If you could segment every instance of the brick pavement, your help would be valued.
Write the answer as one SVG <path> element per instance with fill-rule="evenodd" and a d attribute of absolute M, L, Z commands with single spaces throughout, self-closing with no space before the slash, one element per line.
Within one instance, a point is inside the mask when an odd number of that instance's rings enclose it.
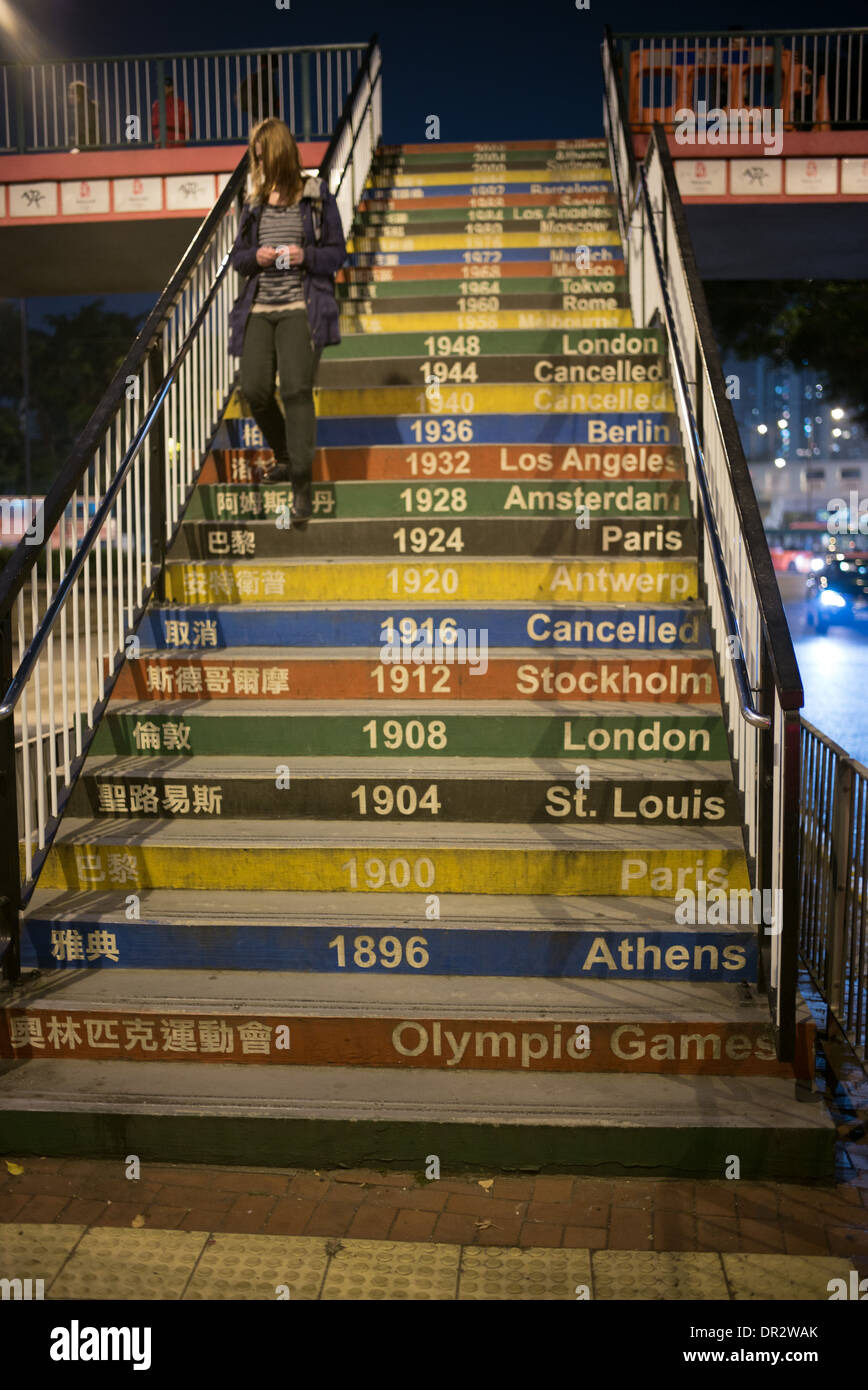
<path fill-rule="evenodd" d="M 835 1185 L 553 1176 L 472 1174 L 429 1181 L 419 1174 L 358 1170 L 303 1172 L 144 1163 L 139 1181 L 127 1181 L 120 1161 L 29 1157 L 0 1161 L 0 1222 L 129 1227 L 249 1234 L 309 1235 L 469 1245 L 703 1252 L 775 1253 L 843 1256 L 868 1269 L 868 1137 L 840 1146 L 842 1162 Z"/>

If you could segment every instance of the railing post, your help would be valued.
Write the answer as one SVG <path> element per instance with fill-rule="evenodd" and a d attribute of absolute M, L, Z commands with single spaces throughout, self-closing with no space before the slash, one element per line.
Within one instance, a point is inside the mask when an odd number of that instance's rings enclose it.
<path fill-rule="evenodd" d="M 15 100 L 15 116 L 17 128 L 17 135 L 18 149 L 20 153 L 26 153 L 24 102 L 25 65 L 21 64 L 16 66 L 15 73 L 15 85 L 16 89 Z"/>
<path fill-rule="evenodd" d="M 20 886 L 18 801 L 17 794 L 14 714 L 0 721 L 0 945 L 3 978 L 13 983 L 20 978 Z M 10 611 L 0 622 L 0 688 L 7 691 L 13 676 L 12 616 Z M 27 751 L 24 747 L 22 751 L 24 777 L 28 775 Z"/>
<path fill-rule="evenodd" d="M 773 109 L 777 110 L 781 107 L 782 89 L 782 61 L 783 43 L 782 38 L 778 36 L 774 41 L 773 90 Z"/>
<path fill-rule="evenodd" d="M 828 1009 L 839 1019 L 843 1003 L 842 985 L 849 848 L 851 840 L 851 826 L 853 791 L 853 770 L 849 759 L 837 758 L 835 796 L 832 820 L 830 849 L 833 898 L 826 957 L 825 997 Z"/>
<path fill-rule="evenodd" d="M 151 539 L 150 576 L 154 582 L 154 599 L 161 603 L 165 597 L 166 521 L 167 502 L 165 484 L 165 447 L 162 408 L 154 420 L 150 436 L 150 535 Z M 151 399 L 163 377 L 162 337 L 150 348 L 148 378 Z"/>
<path fill-rule="evenodd" d="M 781 710 L 781 753 L 780 775 L 783 779 L 780 827 L 780 867 L 783 910 L 779 943 L 779 971 L 775 1003 L 780 1015 L 778 1031 L 778 1054 L 781 1061 L 791 1061 L 795 1052 L 795 1006 L 797 985 L 799 916 L 799 881 L 798 877 L 801 752 L 801 722 L 799 710 Z"/>
<path fill-rule="evenodd" d="M 157 95 L 159 116 L 159 148 L 165 148 L 167 132 L 166 111 L 165 66 L 165 61 L 161 59 L 157 61 L 157 79 L 158 91 Z"/>
<path fill-rule="evenodd" d="M 310 52 L 306 50 L 300 54 L 301 80 L 302 118 L 303 140 L 308 142 L 311 138 L 311 111 L 310 88 Z"/>

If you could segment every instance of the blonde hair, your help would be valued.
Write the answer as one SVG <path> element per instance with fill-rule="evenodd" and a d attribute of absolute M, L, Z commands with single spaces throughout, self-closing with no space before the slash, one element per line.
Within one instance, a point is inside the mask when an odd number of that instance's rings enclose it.
<path fill-rule="evenodd" d="M 251 173 L 251 185 L 250 202 L 261 203 L 266 201 L 272 191 L 277 191 L 291 203 L 301 192 L 303 182 L 298 148 L 294 137 L 286 124 L 277 118 L 269 117 L 259 122 L 251 132 L 248 150 L 249 169 Z M 255 150 L 257 144 L 261 146 L 262 158 L 257 160 Z"/>

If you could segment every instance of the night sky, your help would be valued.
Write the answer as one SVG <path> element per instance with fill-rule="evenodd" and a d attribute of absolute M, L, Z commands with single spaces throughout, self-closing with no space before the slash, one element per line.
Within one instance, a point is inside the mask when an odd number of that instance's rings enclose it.
<path fill-rule="evenodd" d="M 425 116 L 439 115 L 441 140 L 493 140 L 598 135 L 602 130 L 599 44 L 606 23 L 616 32 L 683 32 L 688 17 L 702 29 L 727 27 L 804 29 L 825 23 L 839 27 L 868 23 L 867 0 L 841 0 L 823 8 L 805 0 L 774 0 L 687 6 L 683 0 L 590 0 L 590 10 L 576 10 L 575 0 L 447 0 L 427 5 L 398 0 L 292 0 L 290 10 L 276 10 L 274 0 L 152 0 L 140 4 L 111 0 L 0 0 L 0 15 L 8 2 L 34 30 L 32 57 L 90 57 L 365 41 L 378 32 L 384 55 L 384 138 L 389 144 L 425 140 Z M 0 43 L 0 56 L 18 56 L 8 42 Z"/>
<path fill-rule="evenodd" d="M 577 10 L 574 0 L 448 0 L 429 5 L 397 0 L 290 0 L 290 10 L 278 10 L 271 0 L 151 0 L 139 5 L 109 0 L 0 0 L 0 19 L 11 5 L 23 23 L 23 42 L 15 45 L 0 23 L 0 56 L 30 60 L 247 49 L 358 41 L 365 44 L 376 31 L 383 51 L 383 138 L 387 143 L 424 142 L 426 116 L 438 115 L 442 141 L 556 138 L 602 135 L 600 42 L 606 23 L 616 32 L 683 32 L 688 13 L 699 26 L 801 29 L 815 27 L 822 21 L 841 27 L 867 23 L 867 0 L 841 0 L 821 12 L 807 0 L 766 0 L 758 5 L 732 0 L 714 8 L 685 6 L 682 0 L 661 0 L 652 6 L 639 0 L 590 0 L 590 10 Z M 46 313 L 74 309 L 83 298 L 31 300 L 31 323 L 42 324 Z M 131 312 L 145 312 L 153 296 L 115 295 L 110 304 Z"/>

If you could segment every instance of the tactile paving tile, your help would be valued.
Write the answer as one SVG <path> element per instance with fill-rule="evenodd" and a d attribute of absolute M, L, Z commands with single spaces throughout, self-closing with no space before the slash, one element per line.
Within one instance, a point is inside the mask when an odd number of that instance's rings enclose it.
<path fill-rule="evenodd" d="M 601 1300 L 728 1300 L 729 1294 L 719 1253 L 629 1251 L 594 1251 L 592 1259 L 593 1284 L 592 1297 Z"/>
<path fill-rule="evenodd" d="M 331 1259 L 321 1295 L 322 1300 L 455 1300 L 461 1247 L 455 1245 L 346 1239 L 341 1240 Z"/>
<path fill-rule="evenodd" d="M 184 1300 L 278 1300 L 277 1288 L 284 1286 L 289 1290 L 289 1299 L 317 1300 L 329 1258 L 326 1238 L 267 1235 L 238 1235 L 217 1233 L 209 1239 L 184 1296 Z"/>
<path fill-rule="evenodd" d="M 52 1299 L 179 1300 L 208 1237 L 206 1233 L 140 1229 L 90 1228 L 50 1290 Z"/>
<path fill-rule="evenodd" d="M 49 1298 L 51 1283 L 56 1277 L 66 1259 L 86 1229 L 84 1225 L 18 1224 L 9 1223 L 0 1228 L 0 1278 L 41 1279 L 45 1281 L 44 1295 Z"/>
<path fill-rule="evenodd" d="M 849 1275 L 853 1266 L 846 1258 L 827 1256 L 802 1256 L 778 1254 L 723 1254 L 722 1259 L 731 1290 L 731 1298 L 735 1300 L 774 1300 L 827 1301 L 830 1296 L 827 1286 L 832 1278 L 843 1278 L 849 1287 Z"/>
<path fill-rule="evenodd" d="M 571 1300 L 588 1296 L 576 1289 L 587 1289 L 592 1297 L 590 1251 L 579 1248 L 538 1248 L 464 1247 L 462 1254 L 459 1294 L 459 1300 L 519 1300 L 538 1301 Z"/>

